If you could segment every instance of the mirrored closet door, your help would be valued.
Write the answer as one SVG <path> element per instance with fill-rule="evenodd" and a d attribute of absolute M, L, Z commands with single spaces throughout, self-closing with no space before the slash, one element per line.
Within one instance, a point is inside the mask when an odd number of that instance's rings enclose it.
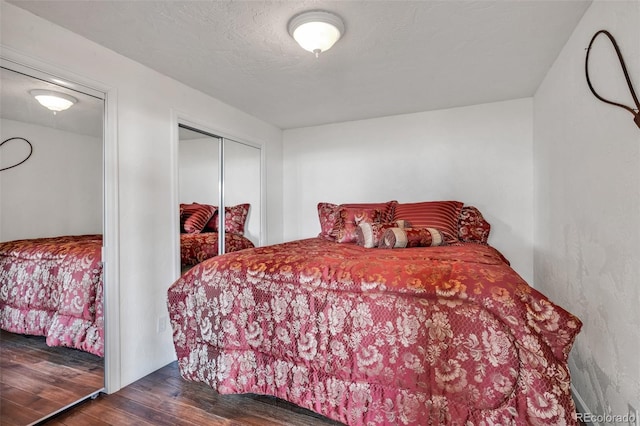
<path fill-rule="evenodd" d="M 254 146 L 228 139 L 224 139 L 224 174 L 223 178 L 225 206 L 231 209 L 235 206 L 248 204 L 248 214 L 245 222 L 244 235 L 256 246 L 261 245 L 261 222 L 262 214 L 261 191 L 261 149 Z"/>
<path fill-rule="evenodd" d="M 219 165 L 220 139 L 212 135 L 181 125 L 179 129 L 179 147 L 178 151 L 179 159 L 178 179 L 179 183 L 179 201 L 183 204 L 198 202 L 215 205 L 219 202 L 219 186 L 218 182 L 219 172 Z"/>
<path fill-rule="evenodd" d="M 3 424 L 33 424 L 104 390 L 104 333 L 102 265 L 103 202 L 104 96 L 89 90 L 79 92 L 74 84 L 56 84 L 54 78 L 3 59 L 0 71 L 0 248 L 0 415 Z"/>
<path fill-rule="evenodd" d="M 180 262 L 182 272 L 217 255 L 258 246 L 262 243 L 262 159 L 260 146 L 234 140 L 184 124 L 179 124 L 178 157 L 178 198 L 180 205 Z"/>

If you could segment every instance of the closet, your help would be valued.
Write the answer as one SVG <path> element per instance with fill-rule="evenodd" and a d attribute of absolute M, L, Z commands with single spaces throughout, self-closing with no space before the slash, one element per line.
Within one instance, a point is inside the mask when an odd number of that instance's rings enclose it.
<path fill-rule="evenodd" d="M 264 241 L 263 170 L 263 157 L 262 148 L 260 144 L 221 134 L 215 131 L 205 130 L 200 126 L 179 122 L 178 126 L 177 173 L 178 203 L 183 206 L 195 203 L 216 206 L 218 212 L 215 217 L 218 235 L 218 253 L 222 254 L 233 249 L 228 250 L 224 243 L 229 237 L 224 235 L 231 231 L 236 232 L 225 220 L 230 221 L 229 216 L 235 214 L 237 206 L 248 205 L 248 213 L 244 221 L 243 234 L 254 246 L 262 245 Z"/>

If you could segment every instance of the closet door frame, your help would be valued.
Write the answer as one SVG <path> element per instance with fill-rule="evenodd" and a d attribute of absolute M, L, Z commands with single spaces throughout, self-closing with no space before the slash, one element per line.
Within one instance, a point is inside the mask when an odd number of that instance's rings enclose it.
<path fill-rule="evenodd" d="M 1 45 L 0 62 L 4 66 L 19 72 L 79 91 L 99 94 L 104 100 L 103 137 L 103 239 L 102 260 L 103 264 L 104 318 L 104 392 L 112 393 L 121 389 L 120 373 L 121 365 L 119 330 L 120 330 L 119 299 L 119 215 L 118 192 L 119 188 L 118 173 L 117 108 L 117 93 L 116 89 L 72 72 L 24 55 L 13 49 Z"/>
<path fill-rule="evenodd" d="M 171 179 L 172 209 L 177 213 L 173 215 L 172 229 L 176 230 L 180 228 L 179 215 L 179 129 L 181 125 L 200 132 L 220 140 L 219 151 L 218 183 L 219 207 L 224 207 L 224 145 L 226 140 L 238 143 L 260 150 L 260 227 L 259 246 L 264 245 L 268 241 L 266 225 L 266 160 L 264 143 L 248 137 L 243 137 L 220 128 L 205 124 L 203 120 L 194 118 L 177 110 L 171 110 L 172 121 L 171 138 L 172 142 L 171 153 L 171 159 L 173 166 Z M 179 233 L 174 233 L 174 279 L 178 279 L 181 275 L 180 258 L 180 248 Z M 221 234 L 219 249 L 224 246 L 224 229 Z"/>

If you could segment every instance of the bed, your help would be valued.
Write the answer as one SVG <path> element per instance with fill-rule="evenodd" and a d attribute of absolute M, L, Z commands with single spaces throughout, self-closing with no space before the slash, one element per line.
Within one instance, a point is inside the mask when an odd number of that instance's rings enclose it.
<path fill-rule="evenodd" d="M 64 346 L 84 351 L 102 357 L 104 353 L 103 285 L 101 256 L 102 235 L 79 235 L 9 241 L 0 243 L 0 328 L 10 332 L 28 335 L 46 336 L 46 343 L 50 346 Z"/>
<path fill-rule="evenodd" d="M 528 285 L 509 265 L 505 258 L 494 248 L 485 243 L 489 225 L 477 219 L 478 227 L 461 226 L 463 214 L 458 202 L 456 236 L 443 229 L 430 228 L 444 239 L 420 237 L 404 248 L 365 248 L 358 224 L 354 241 L 342 242 L 352 230 L 327 236 L 319 204 L 322 231 L 318 237 L 232 253 L 202 262 L 174 283 L 168 290 L 168 306 L 180 371 L 184 379 L 206 383 L 221 394 L 255 393 L 275 396 L 349 425 L 498 424 L 502 425 L 577 424 L 566 358 L 581 327 L 580 320 Z M 340 212 L 327 222 L 339 222 Z M 367 213 L 355 218 L 366 223 Z M 389 228 L 379 235 L 380 239 L 390 232 Z M 387 219 L 398 216 L 387 212 Z M 397 232 L 399 223 L 391 227 Z"/>
<path fill-rule="evenodd" d="M 217 256 L 219 251 L 218 238 L 218 228 L 219 224 L 218 213 L 218 207 L 200 203 L 193 203 L 189 204 L 180 204 L 180 248 L 181 266 L 190 267 L 210 258 Z M 225 207 L 225 253 L 254 247 L 252 241 L 245 236 L 245 225 L 250 207 L 249 203 Z"/>

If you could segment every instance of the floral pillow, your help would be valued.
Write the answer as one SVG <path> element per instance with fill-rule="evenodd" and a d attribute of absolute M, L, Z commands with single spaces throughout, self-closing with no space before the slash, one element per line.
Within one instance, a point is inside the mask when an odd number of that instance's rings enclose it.
<path fill-rule="evenodd" d="M 217 210 L 217 207 L 205 204 L 193 203 L 191 204 L 180 204 L 180 219 L 181 227 L 180 231 L 183 233 L 198 233 L 202 232 L 209 221 L 215 214 Z"/>
<path fill-rule="evenodd" d="M 246 219 L 247 219 L 250 207 L 250 204 L 246 203 L 233 206 L 225 207 L 225 233 L 244 235 Z M 218 232 L 218 215 L 216 211 L 216 215 L 212 216 L 206 225 L 206 227 L 214 232 Z"/>
<path fill-rule="evenodd" d="M 336 220 L 337 211 L 339 206 L 335 204 L 324 202 L 320 202 L 317 206 L 318 215 L 321 227 L 321 231 L 318 236 L 327 239 L 334 239 L 331 235 L 332 230 Z"/>
<path fill-rule="evenodd" d="M 380 210 L 381 214 L 380 220 L 384 222 L 392 222 L 396 205 L 398 204 L 396 200 L 386 202 L 378 203 L 353 203 L 341 204 L 340 207 L 354 208 L 367 209 L 376 209 Z"/>
<path fill-rule="evenodd" d="M 392 221 L 395 207 L 398 201 L 391 201 L 380 203 L 351 203 L 339 205 L 331 203 L 323 202 L 318 203 L 317 207 L 321 230 L 317 237 L 319 237 L 333 240 L 332 232 L 338 216 L 338 211 L 341 207 L 367 209 L 377 209 L 381 211 L 381 221 L 386 222 Z"/>
<path fill-rule="evenodd" d="M 471 242 L 488 245 L 488 239 L 491 227 L 489 223 L 485 220 L 480 212 L 476 207 L 470 206 L 464 206 L 460 214 L 458 221 L 458 237 L 461 242 Z"/>
<path fill-rule="evenodd" d="M 331 235 L 338 243 L 355 243 L 357 238 L 356 235 L 356 230 L 361 223 L 379 223 L 382 215 L 381 211 L 377 209 L 368 209 L 348 207 L 339 207 L 335 223 Z"/>

